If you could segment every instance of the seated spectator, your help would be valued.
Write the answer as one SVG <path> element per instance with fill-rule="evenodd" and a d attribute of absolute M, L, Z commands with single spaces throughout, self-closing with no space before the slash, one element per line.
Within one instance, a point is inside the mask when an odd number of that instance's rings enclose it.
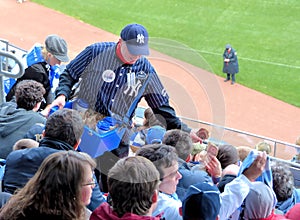
<path fill-rule="evenodd" d="M 294 205 L 285 215 L 285 217 L 291 220 L 299 220 L 300 218 L 300 203 L 298 203 Z"/>
<path fill-rule="evenodd" d="M 45 91 L 42 84 L 32 80 L 25 80 L 18 84 L 15 94 L 16 96 L 16 105 L 12 103 L 3 103 L 0 109 L 0 158 L 6 159 L 7 155 L 12 151 L 13 146 L 15 142 L 23 138 L 26 133 L 33 125 L 37 123 L 41 123 L 45 124 L 46 118 L 36 111 L 38 111 L 42 102 Z"/>
<path fill-rule="evenodd" d="M 259 151 L 264 151 L 268 154 L 272 153 L 271 152 L 271 145 L 268 143 L 263 141 L 261 142 L 260 142 L 255 145 L 255 149 Z"/>
<path fill-rule="evenodd" d="M 156 207 L 151 216 L 156 216 L 163 213 L 163 217 L 167 220 L 181 220 L 182 218 L 179 212 L 179 208 L 180 208 L 182 204 L 178 197 L 176 193 L 176 187 L 180 178 L 182 177 L 178 170 L 178 157 L 176 153 L 174 148 L 170 146 L 162 144 L 154 144 L 150 145 L 146 145 L 138 150 L 136 153 L 137 156 L 142 156 L 148 159 L 153 162 L 159 172 L 160 176 L 161 183 L 159 185 L 159 192 L 158 202 Z"/>
<path fill-rule="evenodd" d="M 191 153 L 193 146 L 192 140 L 189 134 L 181 130 L 177 129 L 173 129 L 166 132 L 162 141 L 164 145 L 165 144 L 174 147 L 176 152 L 178 156 L 178 165 L 179 169 L 178 170 L 182 177 L 179 181 L 177 185 L 176 192 L 180 200 L 182 201 L 184 197 L 189 186 L 193 184 L 205 182 L 211 182 L 212 184 L 212 179 L 205 170 L 201 170 L 201 165 L 189 163 L 191 157 Z"/>
<path fill-rule="evenodd" d="M 278 202 L 276 205 L 276 209 L 280 210 L 284 213 L 288 213 L 286 212 L 291 209 L 296 203 L 300 203 L 300 189 L 296 189 L 294 186 L 294 180 L 293 175 L 288 166 L 280 162 L 275 162 L 271 164 L 271 168 L 273 180 L 273 189 L 276 195 Z"/>
<path fill-rule="evenodd" d="M 18 189 L 23 187 L 27 183 L 29 179 L 33 177 L 43 161 L 49 155 L 59 151 L 72 151 L 76 150 L 80 142 L 83 131 L 83 122 L 80 113 L 71 109 L 63 109 L 55 112 L 47 119 L 43 138 L 40 142 L 38 147 L 15 151 L 11 152 L 7 158 L 5 171 L 3 179 L 3 191 L 13 194 Z M 92 199 L 91 203 L 88 207 L 91 211 L 98 207 L 105 200 L 100 190 L 97 182 L 93 190 Z"/>
<path fill-rule="evenodd" d="M 135 133 L 130 137 L 130 145 L 133 152 L 134 152 L 139 148 L 147 144 L 161 143 L 163 137 L 166 131 L 165 127 L 156 117 L 151 108 L 147 108 L 144 112 L 144 121 L 143 126 L 139 127 Z"/>
<path fill-rule="evenodd" d="M 242 163 L 244 160 L 253 149 L 251 147 L 245 146 L 238 146 L 237 149 L 239 157 L 239 159 Z"/>
<path fill-rule="evenodd" d="M 263 182 L 253 182 L 250 191 L 245 200 L 244 205 L 243 211 L 241 213 L 241 219 L 254 219 L 258 220 L 262 219 L 267 220 L 273 220 L 286 219 L 283 215 L 277 214 L 274 213 L 274 208 L 276 203 L 276 199 L 274 195 L 273 190 Z"/>
<path fill-rule="evenodd" d="M 191 202 L 189 204 L 183 203 L 183 214 L 184 218 L 189 217 L 186 219 L 206 219 L 210 220 L 221 219 L 239 219 L 239 214 L 238 209 L 242 204 L 249 192 L 253 182 L 257 177 L 261 175 L 266 163 L 266 153 L 262 153 L 258 154 L 256 158 L 249 168 L 243 172 L 243 174 L 239 176 L 229 183 L 227 185 L 223 193 L 219 194 L 217 189 L 215 187 L 205 188 L 200 189 L 206 192 L 201 193 L 196 188 L 192 189 L 195 186 L 191 186 L 187 194 L 187 197 L 185 201 Z M 195 200 L 189 201 L 189 191 L 197 195 L 197 191 L 200 193 L 196 196 L 194 196 L 202 199 L 202 201 L 198 200 Z M 212 191 L 212 194 L 207 192 L 207 190 Z M 191 209 L 185 209 L 191 205 Z M 204 197 L 208 201 L 204 201 Z M 217 199 L 220 195 L 220 200 Z M 194 214 L 197 216 L 190 216 Z M 212 200 L 214 203 L 212 204 Z M 210 211 L 215 210 L 212 212 Z"/>
<path fill-rule="evenodd" d="M 225 169 L 228 165 L 232 164 L 236 164 L 238 165 L 239 158 L 237 148 L 231 145 L 219 145 L 218 148 L 219 148 L 217 156 L 217 159 L 220 161 L 222 169 Z"/>
<path fill-rule="evenodd" d="M 92 188 L 94 188 L 95 184 L 93 177 L 93 170 L 96 165 L 92 158 L 74 151 L 59 151 L 48 156 L 43 162 L 33 177 L 28 181 L 26 185 L 10 198 L 9 200 L 0 211 L 0 218 L 3 220 L 26 219 L 84 219 L 86 211 L 85 206 L 89 204 L 92 192 Z"/>
<path fill-rule="evenodd" d="M 113 220 L 122 219 L 127 220 L 131 219 L 152 220 L 159 220 L 159 217 L 151 217 L 152 212 L 156 205 L 158 197 L 158 187 L 160 180 L 159 173 L 153 163 L 144 157 L 136 156 L 134 157 L 128 157 L 120 160 L 109 170 L 108 177 L 108 182 L 109 196 L 111 200 L 110 204 L 106 203 L 102 203 L 98 208 L 94 210 L 90 218 L 92 220 Z"/>
<path fill-rule="evenodd" d="M 265 169 L 267 160 L 267 156 L 265 152 L 257 152 L 255 158 L 249 166 L 245 169 L 235 178 L 225 186 L 224 191 L 220 196 L 221 198 L 221 207 L 219 215 L 220 215 L 220 219 L 238 219 L 240 215 L 239 209 L 249 192 L 253 182 L 259 177 L 261 176 Z"/>
<path fill-rule="evenodd" d="M 220 193 L 217 187 L 208 183 L 198 183 L 189 187 L 186 195 L 183 201 L 182 206 L 182 212 L 183 220 L 201 220 L 199 219 L 208 220 L 214 220 L 218 219 L 219 212 L 221 206 Z"/>
<path fill-rule="evenodd" d="M 222 172 L 221 178 L 217 186 L 221 193 L 224 192 L 225 185 L 229 183 L 238 176 L 239 171 L 240 167 L 238 165 L 234 164 L 231 164 L 227 166 Z"/>
<path fill-rule="evenodd" d="M 23 138 L 25 139 L 21 139 L 15 143 L 13 147 L 13 151 L 18 150 L 29 148 L 31 148 L 38 147 L 39 145 L 39 143 L 38 142 L 31 139 L 27 139 Z"/>
<path fill-rule="evenodd" d="M 18 78 L 16 82 L 7 94 L 6 99 L 7 102 L 12 100 L 15 93 L 16 87 L 18 83 L 24 80 L 34 80 L 42 84 L 45 90 L 44 98 L 47 103 L 43 103 L 42 108 L 51 103 L 53 99 L 51 91 L 51 87 L 53 86 L 53 78 L 55 78 L 55 66 L 61 64 L 61 62 L 69 62 L 67 43 L 64 39 L 57 35 L 48 35 L 45 40 L 45 46 L 38 46 L 34 48 L 36 48 L 34 60 L 29 61 L 30 57 L 28 57 L 27 62 L 28 67 L 25 70 L 24 74 L 19 78 Z"/>

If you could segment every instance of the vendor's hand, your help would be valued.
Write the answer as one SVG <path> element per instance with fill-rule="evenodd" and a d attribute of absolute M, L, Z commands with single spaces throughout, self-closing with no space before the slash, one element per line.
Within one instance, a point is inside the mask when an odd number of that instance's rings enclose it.
<path fill-rule="evenodd" d="M 265 168 L 266 160 L 267 160 L 267 156 L 266 152 L 258 152 L 258 154 L 256 158 L 248 169 L 246 169 L 243 173 L 249 180 L 253 182 L 254 181 L 261 175 Z"/>
<path fill-rule="evenodd" d="M 219 161 L 215 156 L 210 156 L 212 155 L 207 154 L 207 157 L 208 161 L 206 165 L 206 169 L 209 174 L 213 177 L 217 177 L 215 178 L 221 177 L 222 171 L 221 163 Z"/>
<path fill-rule="evenodd" d="M 45 109 L 44 109 L 39 113 L 46 117 L 48 117 L 51 109 L 52 108 L 51 105 L 47 105 Z"/>
<path fill-rule="evenodd" d="M 66 97 L 64 95 L 60 95 L 51 103 L 50 108 L 50 109 L 55 106 L 58 106 L 60 110 L 61 109 L 64 107 L 64 106 L 66 102 Z"/>
<path fill-rule="evenodd" d="M 190 135 L 191 138 L 193 143 L 197 143 L 198 142 L 202 143 L 202 139 L 199 137 L 197 135 L 195 131 L 191 130 Z"/>

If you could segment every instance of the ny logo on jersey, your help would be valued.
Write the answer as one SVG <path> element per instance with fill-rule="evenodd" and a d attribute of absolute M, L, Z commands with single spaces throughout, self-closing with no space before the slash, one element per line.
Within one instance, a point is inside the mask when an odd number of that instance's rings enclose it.
<path fill-rule="evenodd" d="M 125 91 L 124 90 L 124 94 L 127 94 L 125 95 L 136 97 L 140 88 L 141 88 L 142 84 L 140 80 L 138 80 L 137 83 L 136 83 L 133 85 L 128 85 Z"/>
<path fill-rule="evenodd" d="M 142 44 L 146 43 L 144 41 L 144 35 L 142 34 L 138 34 L 137 37 L 137 43 Z"/>

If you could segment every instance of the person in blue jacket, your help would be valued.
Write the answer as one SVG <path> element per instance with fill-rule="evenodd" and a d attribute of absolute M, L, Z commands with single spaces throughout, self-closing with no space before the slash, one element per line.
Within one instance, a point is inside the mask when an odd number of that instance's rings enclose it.
<path fill-rule="evenodd" d="M 223 69 L 223 73 L 226 73 L 227 75 L 226 79 L 224 80 L 225 82 L 230 81 L 230 77 L 232 86 L 235 82 L 235 73 L 236 75 L 239 71 L 239 67 L 238 63 L 237 52 L 232 47 L 229 43 L 225 47 L 225 49 L 223 55 L 223 63 L 224 61 Z"/>

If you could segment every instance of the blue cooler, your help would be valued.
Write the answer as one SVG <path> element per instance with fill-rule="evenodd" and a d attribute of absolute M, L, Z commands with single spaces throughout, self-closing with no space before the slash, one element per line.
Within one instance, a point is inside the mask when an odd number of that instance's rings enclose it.
<path fill-rule="evenodd" d="M 93 158 L 95 158 L 102 155 L 103 153 L 107 151 L 111 151 L 117 148 L 118 148 L 119 145 L 124 134 L 127 128 L 123 127 L 116 127 L 115 129 L 104 132 L 100 134 L 86 126 L 84 126 L 84 130 L 79 147 L 81 151 L 82 151 L 88 154 Z"/>

